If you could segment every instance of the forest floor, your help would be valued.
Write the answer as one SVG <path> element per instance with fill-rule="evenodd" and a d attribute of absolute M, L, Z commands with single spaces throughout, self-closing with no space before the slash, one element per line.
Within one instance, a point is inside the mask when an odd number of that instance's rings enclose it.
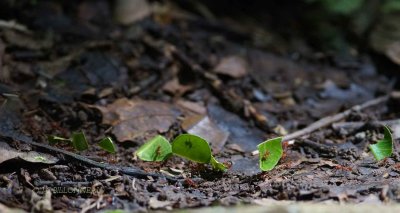
<path fill-rule="evenodd" d="M 250 45 L 250 36 L 232 29 L 222 22 L 214 22 L 184 13 L 164 13 L 154 14 L 124 28 L 112 22 L 105 2 L 84 1 L 69 9 L 61 10 L 61 4 L 40 2 L 26 13 L 20 12 L 20 26 L 7 22 L 0 29 L 0 184 L 0 203 L 8 207 L 26 210 L 94 211 L 108 209 L 123 209 L 131 211 L 154 209 L 178 209 L 222 205 L 250 204 L 263 198 L 298 201 L 365 203 L 390 203 L 400 201 L 400 156 L 397 151 L 387 159 L 377 162 L 367 147 L 383 137 L 381 123 L 388 123 L 392 128 L 396 143 L 399 135 L 399 95 L 393 92 L 394 81 L 376 72 L 373 63 L 361 56 L 332 61 L 332 56 L 317 53 L 283 55 Z M 200 135 L 210 141 L 216 159 L 232 165 L 226 173 L 214 171 L 208 165 L 199 165 L 174 157 L 163 163 L 144 162 L 135 158 L 134 153 L 142 143 L 160 133 L 170 140 L 184 132 Z M 285 153 L 276 168 L 268 172 L 261 172 L 258 165 L 258 156 L 252 153 L 262 141 L 302 129 L 318 120 L 388 94 L 394 95 L 373 106 L 360 110 L 354 110 L 344 119 L 297 138 L 285 145 Z M 48 135 L 69 137 L 73 132 L 83 130 L 90 144 L 89 150 L 77 153 L 67 144 L 48 145 Z M 115 155 L 104 152 L 95 144 L 105 136 L 111 136 L 119 148 Z M 113 165 L 108 168 L 96 167 L 79 158 L 47 148 L 54 147 L 78 154 L 84 158 Z M 138 168 L 148 173 L 158 173 L 161 177 L 121 173 L 120 167 Z M 41 163 L 28 155 L 33 152 L 40 155 L 50 154 L 55 162 Z M 46 31 L 46 27 L 52 27 L 52 34 Z M 175 177 L 173 182 L 164 176 Z"/>

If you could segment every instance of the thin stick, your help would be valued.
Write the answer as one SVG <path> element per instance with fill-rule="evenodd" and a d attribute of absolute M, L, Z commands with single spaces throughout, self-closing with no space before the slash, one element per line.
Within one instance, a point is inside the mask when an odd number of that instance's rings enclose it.
<path fill-rule="evenodd" d="M 359 111 L 385 102 L 389 99 L 390 95 L 385 95 L 368 101 L 360 105 L 356 105 L 340 113 L 330 116 L 325 117 L 313 123 L 305 128 L 292 133 L 287 135 L 283 137 L 282 141 L 287 141 L 292 140 L 297 138 L 311 133 L 319 129 L 327 126 L 331 124 L 339 121 L 345 118 L 350 115 L 353 111 Z M 255 155 L 259 154 L 257 150 L 252 152 L 254 156 Z"/>
<path fill-rule="evenodd" d="M 359 128 L 367 123 L 362 121 L 360 122 L 343 122 L 335 123 L 331 126 L 335 129 L 339 129 L 341 128 L 348 129 L 352 129 Z M 400 123 L 400 119 L 395 119 L 391 120 L 375 121 L 373 121 L 372 124 L 376 124 L 383 125 L 392 126 L 399 125 Z"/>
<path fill-rule="evenodd" d="M 21 137 L 15 138 L 7 136 L 3 136 L 15 140 L 32 145 L 33 146 L 41 148 L 54 153 L 59 153 L 67 157 L 69 157 L 88 165 L 101 168 L 104 169 L 111 170 L 115 170 L 120 172 L 124 174 L 139 178 L 145 178 L 149 176 L 157 178 L 163 177 L 172 182 L 176 182 L 178 180 L 177 179 L 166 176 L 160 174 L 152 173 L 148 173 L 136 167 L 122 167 L 114 165 L 111 165 L 107 163 L 100 163 L 77 154 L 61 149 L 44 144 L 39 143 L 31 141 L 29 138 L 25 137 Z"/>
<path fill-rule="evenodd" d="M 16 30 L 26 33 L 31 33 L 31 31 L 27 29 L 27 27 L 14 21 L 10 21 L 0 20 L 0 28 L 4 28 Z"/>

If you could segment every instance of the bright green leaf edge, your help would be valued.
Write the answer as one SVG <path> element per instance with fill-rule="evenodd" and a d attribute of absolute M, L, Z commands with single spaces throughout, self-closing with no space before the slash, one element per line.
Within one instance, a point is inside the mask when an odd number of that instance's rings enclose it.
<path fill-rule="evenodd" d="M 83 131 L 79 131 L 81 132 L 77 132 L 73 133 L 72 138 L 72 144 L 75 149 L 79 151 L 87 150 L 88 148 L 88 143 L 86 139 L 86 137 Z"/>
<path fill-rule="evenodd" d="M 221 163 L 214 158 L 214 156 L 211 156 L 211 158 L 210 162 L 214 170 L 223 171 L 224 173 L 227 169 L 227 167 L 222 163 Z"/>
<path fill-rule="evenodd" d="M 56 144 L 56 143 L 64 141 L 71 142 L 71 139 L 63 138 L 58 136 L 50 135 L 48 137 L 49 144 L 52 145 Z"/>
<path fill-rule="evenodd" d="M 384 126 L 384 138 L 376 143 L 369 146 L 369 147 L 373 154 L 376 160 L 380 161 L 381 160 L 392 155 L 393 149 L 393 140 L 392 135 L 390 129 L 386 126 Z"/>
<path fill-rule="evenodd" d="M 106 137 L 102 139 L 98 144 L 100 147 L 110 153 L 116 153 L 116 147 L 113 141 L 110 137 Z"/>
<path fill-rule="evenodd" d="M 172 150 L 173 154 L 174 154 L 192 161 L 199 163 L 210 163 L 211 157 L 212 157 L 211 150 L 210 146 L 206 140 L 196 135 L 188 134 L 181 134 L 173 140 L 172 145 Z"/>
<path fill-rule="evenodd" d="M 282 137 L 278 137 L 276 138 L 270 139 L 262 143 L 257 146 L 259 151 L 259 165 L 261 170 L 264 171 L 269 171 L 273 169 L 276 166 L 283 154 L 282 141 Z"/>
<path fill-rule="evenodd" d="M 157 161 L 155 162 L 163 161 L 169 157 L 172 153 L 172 149 L 171 145 L 168 140 L 164 137 L 160 135 L 157 135 L 141 146 L 135 153 L 138 158 L 144 161 Z"/>

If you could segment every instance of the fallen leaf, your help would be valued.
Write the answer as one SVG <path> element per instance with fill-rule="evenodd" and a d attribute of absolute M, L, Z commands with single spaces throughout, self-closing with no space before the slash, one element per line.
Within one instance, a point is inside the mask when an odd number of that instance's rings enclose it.
<path fill-rule="evenodd" d="M 172 203 L 171 201 L 161 201 L 156 198 L 158 197 L 152 197 L 151 199 L 150 197 L 149 203 L 149 207 L 153 209 L 158 209 L 170 207 Z"/>
<path fill-rule="evenodd" d="M 178 78 L 175 78 L 169 81 L 163 86 L 163 90 L 169 93 L 174 95 L 175 96 L 180 96 L 182 95 L 193 88 L 192 86 L 187 85 L 183 85 L 179 82 Z"/>
<path fill-rule="evenodd" d="M 116 137 L 119 142 L 136 140 L 136 138 L 144 136 L 153 131 L 160 133 L 166 132 L 176 120 L 177 116 L 180 114 L 178 110 L 171 105 L 166 103 L 155 101 L 133 100 L 129 100 L 125 98 L 117 100 L 113 103 L 105 107 L 95 106 L 102 112 L 103 118 L 103 123 L 114 126 L 112 132 Z"/>
<path fill-rule="evenodd" d="M 189 127 L 184 128 L 188 133 L 200 136 L 210 143 L 213 149 L 213 151 L 219 152 L 224 146 L 229 136 L 229 132 L 221 128 L 216 124 L 207 116 L 206 116 L 199 120 L 193 125 Z"/>
<path fill-rule="evenodd" d="M 175 103 L 185 112 L 184 114 L 194 114 L 205 115 L 207 110 L 206 109 L 202 104 L 195 102 L 187 101 L 183 100 L 179 100 Z M 189 113 L 186 113 L 187 111 Z"/>
<path fill-rule="evenodd" d="M 261 130 L 250 126 L 247 122 L 243 120 L 237 115 L 232 113 L 225 110 L 219 106 L 210 104 L 208 107 L 208 116 L 222 129 L 227 130 L 230 134 L 228 138 L 229 143 L 234 143 L 241 147 L 240 148 L 246 152 L 252 152 L 256 146 L 263 140 L 264 134 Z"/>
<path fill-rule="evenodd" d="M 57 162 L 58 160 L 57 158 L 48 154 L 35 152 L 35 151 L 26 152 L 22 152 L 14 149 L 10 147 L 7 143 L 3 142 L 0 142 L 0 153 L 2 153 L 0 156 L 0 164 L 6 161 L 18 158 L 22 159 L 28 162 L 37 163 L 53 164 Z"/>
<path fill-rule="evenodd" d="M 247 62 L 242 58 L 238 56 L 229 56 L 224 58 L 219 62 L 219 63 L 214 69 L 215 72 L 221 74 L 227 75 L 234 78 L 239 78 L 245 76 L 248 72 L 247 66 Z"/>
<path fill-rule="evenodd" d="M 115 11 L 115 17 L 118 22 L 124 25 L 128 25 L 140 20 L 150 15 L 151 13 L 151 8 L 147 0 L 118 0 L 117 2 L 116 0 Z"/>

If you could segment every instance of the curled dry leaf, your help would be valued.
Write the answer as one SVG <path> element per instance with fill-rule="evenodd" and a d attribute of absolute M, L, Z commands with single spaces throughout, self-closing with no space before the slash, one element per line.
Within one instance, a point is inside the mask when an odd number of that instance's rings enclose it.
<path fill-rule="evenodd" d="M 159 133 L 166 132 L 175 121 L 178 115 L 180 114 L 178 110 L 171 105 L 166 103 L 155 101 L 133 100 L 129 100 L 125 98 L 117 100 L 113 103 L 105 107 L 95 106 L 102 112 L 103 118 L 103 123 L 114 126 L 112 132 L 120 142 L 134 140 L 139 137 L 147 136 L 147 134 L 155 131 Z"/>

